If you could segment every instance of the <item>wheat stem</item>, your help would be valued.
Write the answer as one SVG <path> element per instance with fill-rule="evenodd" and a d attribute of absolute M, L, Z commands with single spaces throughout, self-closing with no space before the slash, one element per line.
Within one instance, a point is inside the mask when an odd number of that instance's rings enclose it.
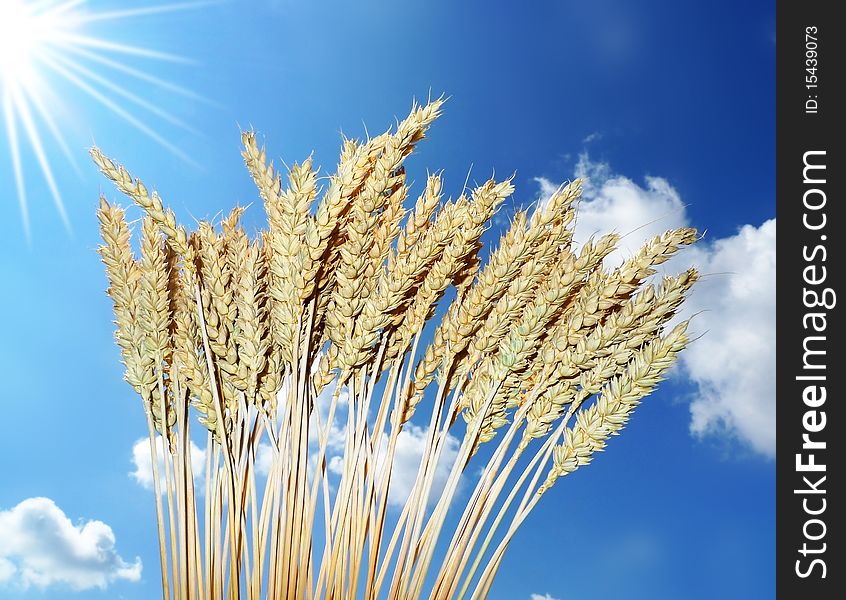
<path fill-rule="evenodd" d="M 553 484 L 587 463 L 626 422 L 640 398 L 651 391 L 687 341 L 684 325 L 665 331 L 698 276 L 693 268 L 654 286 L 647 279 L 681 247 L 697 239 L 692 229 L 673 229 L 653 238 L 615 270 L 602 265 L 620 239 L 612 233 L 572 249 L 580 180 L 559 188 L 542 207 L 517 211 L 497 246 L 483 252 L 486 225 L 514 190 L 513 179 L 484 181 L 468 194 L 443 201 L 446 183 L 441 173 L 429 175 L 412 208 L 404 205 L 412 187 L 404 164 L 442 110 L 443 98 L 418 105 L 391 130 L 362 142 L 345 139 L 337 168 L 321 191 L 311 157 L 280 174 L 250 131 L 242 134 L 244 161 L 264 204 L 268 226 L 253 238 L 240 223 L 246 209 L 236 206 L 217 226 L 203 221 L 190 233 L 156 194 L 95 148 L 91 155 L 100 170 L 143 211 L 139 260 L 132 253 L 132 235 L 123 210 L 101 198 L 97 211 L 103 243 L 98 250 L 106 269 L 125 379 L 143 400 L 152 460 L 163 595 L 166 600 L 290 598 L 340 600 L 485 598 L 514 534 Z M 195 488 L 190 420 L 193 412 L 207 432 L 203 493 Z M 421 453 L 403 504 L 395 510 L 398 465 L 404 465 L 413 442 Z M 454 508 L 457 520 L 447 535 L 448 512 Z M 269 465 L 264 483 L 262 465 L 268 447 Z"/>

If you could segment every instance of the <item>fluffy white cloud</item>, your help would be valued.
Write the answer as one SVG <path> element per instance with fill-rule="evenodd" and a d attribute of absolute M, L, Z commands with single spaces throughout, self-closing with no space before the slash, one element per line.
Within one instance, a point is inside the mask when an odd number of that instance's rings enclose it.
<path fill-rule="evenodd" d="M 411 492 L 422 460 L 427 438 L 427 430 L 408 422 L 398 436 L 393 465 L 390 488 L 387 501 L 394 506 L 403 506 Z M 460 443 L 456 437 L 448 435 L 436 467 L 429 499 L 438 499 L 446 484 L 449 474 L 457 456 Z"/>
<path fill-rule="evenodd" d="M 339 476 L 343 474 L 344 460 L 342 456 L 338 455 L 332 457 L 328 460 L 327 469 L 329 472 Z"/>
<path fill-rule="evenodd" d="M 17 568 L 15 566 L 10 560 L 0 557 L 0 584 L 4 583 L 9 581 L 16 572 Z"/>
<path fill-rule="evenodd" d="M 421 463 L 426 442 L 426 430 L 413 423 L 407 423 L 397 438 L 388 498 L 388 504 L 397 507 L 403 507 L 413 486 Z M 327 472 L 339 476 L 343 473 L 344 459 L 343 455 L 346 439 L 346 413 L 349 408 L 349 390 L 345 386 L 340 392 L 333 421 L 328 438 L 327 451 Z M 430 498 L 438 498 L 445 485 L 458 451 L 459 440 L 452 435 L 448 436 L 435 471 Z M 336 383 L 332 381 L 315 400 L 323 428 L 326 424 L 332 395 L 335 391 Z M 384 433 L 376 466 L 377 472 L 381 471 L 388 445 L 388 434 Z M 310 442 L 315 448 L 318 441 L 315 423 L 312 419 L 313 425 L 310 432 Z"/>
<path fill-rule="evenodd" d="M 584 138 L 583 137 L 582 143 L 586 145 L 596 141 L 600 141 L 603 137 L 603 133 L 596 131 L 591 133 Z"/>
<path fill-rule="evenodd" d="M 333 422 L 328 438 L 327 455 L 331 457 L 333 453 L 343 452 L 346 433 L 345 420 L 345 414 L 349 395 L 348 388 L 344 385 L 338 394 Z M 315 400 L 315 405 L 319 414 L 320 426 L 325 427 L 332 400 L 332 396 L 336 389 L 336 382 L 332 380 L 321 392 Z M 265 476 L 269 474 L 273 462 L 274 452 L 269 442 L 265 441 L 259 444 L 256 450 L 256 473 Z M 285 404 L 291 379 L 287 377 L 282 380 L 282 385 L 277 395 L 277 420 L 281 422 L 285 414 Z M 312 450 L 316 450 L 319 441 L 318 420 L 312 413 L 309 431 L 309 445 Z M 308 468 L 310 475 L 315 467 L 316 456 L 312 455 Z M 311 373 L 316 372 L 320 361 L 319 355 L 311 366 Z"/>
<path fill-rule="evenodd" d="M 688 249 L 686 258 L 693 262 L 705 276 L 697 285 L 689 301 L 688 312 L 702 311 L 694 320 L 696 330 L 708 332 L 681 354 L 680 361 L 684 371 L 698 386 L 698 394 L 691 406 L 691 430 L 697 435 L 726 433 L 748 442 L 754 450 L 771 457 L 775 455 L 775 352 L 776 302 L 775 292 L 776 274 L 776 221 L 772 219 L 757 227 L 745 225 L 737 235 Z"/>
<path fill-rule="evenodd" d="M 530 600 L 558 600 L 560 599 L 554 597 L 547 593 L 546 594 L 542 594 L 532 593 L 530 596 Z"/>
<path fill-rule="evenodd" d="M 413 487 L 422 458 L 426 442 L 426 430 L 413 423 L 407 423 L 398 436 L 388 497 L 388 503 L 392 506 L 403 506 Z M 347 414 L 349 407 L 349 389 L 343 386 L 339 393 L 326 447 L 327 473 L 339 477 L 343 472 Z M 152 490 L 154 481 L 150 451 L 149 438 L 141 438 L 132 446 L 132 460 L 134 470 L 130 472 L 131 477 L 144 488 Z M 436 467 L 429 499 L 437 499 L 445 486 L 449 473 L 457 455 L 460 441 L 455 437 L 449 434 Z M 269 442 L 263 440 L 256 449 L 255 468 L 258 475 L 267 477 L 272 467 L 274 452 Z M 330 382 L 316 399 L 315 403 L 321 426 L 326 427 L 333 393 L 336 388 L 336 382 Z M 192 468 L 196 485 L 202 485 L 206 458 L 205 451 L 191 441 Z M 309 431 L 309 477 L 313 476 L 319 439 L 317 418 L 313 414 Z M 157 435 L 156 440 L 160 475 L 163 493 L 165 489 L 163 451 L 163 439 Z M 278 395 L 278 418 L 283 418 L 288 379 Z M 384 433 L 376 468 L 381 470 L 388 444 L 388 434 Z M 0 562 L 0 575 L 4 565 Z M 329 483 L 334 487 L 335 479 Z M 201 486 L 197 491 L 202 492 Z"/>
<path fill-rule="evenodd" d="M 592 162 L 586 154 L 581 154 L 574 176 L 583 179 L 583 194 L 578 207 L 574 239 L 576 243 L 581 244 L 592 236 L 615 232 L 623 236 L 616 251 L 606 259 L 606 265 L 616 265 L 640 248 L 643 242 L 668 229 L 685 226 L 688 222 L 684 206 L 677 192 L 666 179 L 659 177 L 645 177 L 645 187 L 622 175 L 614 174 L 606 163 Z M 534 178 L 539 186 L 539 198 L 542 205 L 560 185 L 545 178 Z"/>
<path fill-rule="evenodd" d="M 273 461 L 274 453 L 273 448 L 269 442 L 261 442 L 256 450 L 255 467 L 257 473 L 265 476 L 269 474 Z"/>
<path fill-rule="evenodd" d="M 0 513 L 0 584 L 15 584 L 26 588 L 32 586 L 40 588 L 63 584 L 75 590 L 98 588 L 104 589 L 115 580 L 140 581 L 142 566 L 140 558 L 129 564 L 116 552 L 114 532 L 106 523 L 94 520 L 74 525 L 61 509 L 49 498 L 38 497 L 25 500 L 9 510 Z"/>
<path fill-rule="evenodd" d="M 138 440 L 132 447 L 132 462 L 135 470 L 130 472 L 130 476 L 145 489 L 154 489 L 154 480 L 149 438 L 145 437 Z M 195 483 L 202 482 L 205 470 L 205 452 L 192 441 L 190 443 L 191 465 Z M 166 484 L 164 466 L 164 453 L 163 440 L 161 436 L 156 436 L 156 445 L 160 480 L 163 492 Z"/>
<path fill-rule="evenodd" d="M 701 241 L 661 267 L 662 272 L 674 273 L 694 264 L 703 275 L 684 308 L 683 317 L 695 315 L 694 330 L 707 333 L 681 354 L 679 372 L 688 377 L 697 390 L 691 404 L 691 431 L 696 435 L 726 435 L 741 441 L 760 453 L 773 457 L 775 448 L 775 220 L 770 220 L 760 226 L 744 225 L 737 235 L 711 241 Z M 575 176 L 585 178 L 584 191 L 577 218 L 575 240 L 582 242 L 593 234 L 616 231 L 624 235 L 621 251 L 608 258 L 607 265 L 617 264 L 649 238 L 667 229 L 689 225 L 689 220 L 679 194 L 663 177 L 646 177 L 644 186 L 613 172 L 607 164 L 592 162 L 583 153 L 576 168 Z M 558 184 L 544 178 L 537 178 L 540 205 L 558 188 Z"/>
<path fill-rule="evenodd" d="M 423 456 L 427 437 L 426 429 L 408 422 L 398 436 L 393 461 L 388 500 L 389 505 L 402 508 L 408 498 L 414 485 Z M 456 459 L 460 443 L 456 437 L 449 434 L 436 467 L 430 494 L 430 501 L 438 498 L 445 487 L 451 469 Z M 335 455 L 328 459 L 327 470 L 336 475 L 342 475 L 344 466 L 344 459 L 342 455 Z M 376 468 L 376 473 L 381 473 L 388 448 L 387 433 L 381 445 Z"/>

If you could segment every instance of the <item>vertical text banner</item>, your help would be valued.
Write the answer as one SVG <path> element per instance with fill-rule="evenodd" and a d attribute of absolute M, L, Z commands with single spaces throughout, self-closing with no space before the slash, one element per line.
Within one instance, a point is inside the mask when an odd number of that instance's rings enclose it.
<path fill-rule="evenodd" d="M 843 598 L 846 573 L 843 524 L 846 446 L 846 412 L 843 407 L 846 376 L 842 312 L 846 297 L 842 288 L 846 226 L 841 203 L 845 201 L 846 162 L 844 158 L 846 107 L 842 81 L 846 70 L 846 26 L 838 3 L 783 0 L 777 4 L 777 258 L 777 391 L 777 587 L 779 598 L 826 600 Z"/>

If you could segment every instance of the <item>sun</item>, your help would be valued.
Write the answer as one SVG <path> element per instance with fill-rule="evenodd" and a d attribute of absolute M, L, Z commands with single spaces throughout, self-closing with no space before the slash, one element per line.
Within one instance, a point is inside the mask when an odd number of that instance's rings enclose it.
<path fill-rule="evenodd" d="M 46 44 L 60 32 L 60 22 L 54 13 L 36 11 L 37 7 L 22 0 L 1 0 L 0 5 L 0 79 L 4 85 L 18 85 L 31 78 L 33 71 L 33 60 L 42 45 Z"/>
<path fill-rule="evenodd" d="M 103 37 L 94 33 L 92 25 L 158 15 L 216 4 L 219 0 L 157 4 L 127 8 L 123 2 L 112 2 L 114 9 L 95 9 L 88 6 L 110 3 L 79 0 L 0 0 L 0 134 L 5 131 L 21 216 L 26 236 L 30 236 L 29 214 L 25 181 L 25 156 L 34 158 L 58 212 L 69 230 L 70 225 L 51 162 L 51 154 L 60 151 L 71 164 L 75 161 L 63 134 L 64 129 L 55 115 L 68 114 L 78 122 L 85 122 L 96 132 L 95 123 L 84 117 L 97 113 L 74 114 L 77 110 L 66 105 L 63 95 L 55 92 L 56 83 L 70 84 L 95 107 L 111 112 L 173 154 L 190 162 L 189 157 L 159 133 L 156 125 L 164 122 L 187 130 L 191 128 L 157 104 L 146 100 L 144 91 L 154 87 L 198 101 L 206 101 L 202 97 L 169 81 L 156 77 L 144 63 L 149 61 L 190 62 L 181 57 Z M 7 195 L 0 180 L 0 198 Z"/>

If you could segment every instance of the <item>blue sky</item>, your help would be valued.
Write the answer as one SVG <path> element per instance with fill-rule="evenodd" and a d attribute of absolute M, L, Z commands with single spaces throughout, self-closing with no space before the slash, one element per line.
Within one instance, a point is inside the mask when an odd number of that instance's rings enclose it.
<path fill-rule="evenodd" d="M 45 143 L 73 230 L 65 230 L 31 150 L 22 154 L 32 226 L 29 242 L 21 224 L 5 127 L 0 121 L 0 270 L 4 284 L 0 304 L 3 320 L 0 461 L 0 598 L 155 598 L 158 567 L 151 493 L 132 478 L 132 444 L 146 433 L 140 403 L 122 380 L 103 272 L 97 256 L 97 193 L 118 197 L 88 162 L 86 150 L 93 141 L 154 187 L 185 221 L 258 200 L 239 155 L 239 128 L 253 127 L 266 139 L 271 155 L 292 163 L 313 153 L 327 173 L 335 165 L 341 131 L 353 137 L 381 131 L 406 114 L 412 99 L 445 93 L 451 98 L 409 167 L 419 183 L 428 170 L 444 169 L 447 192 L 458 193 L 472 164 L 471 181 L 516 173 L 515 204 L 530 204 L 549 186 L 583 173 L 591 176 L 580 226 L 629 230 L 660 216 L 659 228 L 687 223 L 707 232 L 706 240 L 686 258 L 710 273 L 692 306 L 707 311 L 694 323 L 703 336 L 667 383 L 639 408 L 630 425 L 593 464 L 556 485 L 515 540 L 490 597 L 498 600 L 552 597 L 560 600 L 766 598 L 774 597 L 774 353 L 769 343 L 774 325 L 774 144 L 775 3 L 624 1 L 510 3 L 468 2 L 297 2 L 264 0 L 220 3 L 199 9 L 91 25 L 92 33 L 192 58 L 194 65 L 129 57 L 127 62 L 208 98 L 205 103 L 120 76 L 118 81 L 187 124 L 188 132 L 138 108 L 131 108 L 196 164 L 181 159 L 60 78 L 45 75 L 64 103 L 50 106 L 80 169 L 77 174 L 54 143 Z M 3 577 L 4 562 L 19 566 L 21 552 L 3 555 L 3 532 L 24 500 L 49 497 L 74 526 L 93 519 L 109 525 L 115 537 L 115 552 L 130 564 L 141 557 L 141 581 L 115 580 L 105 588 L 73 592 L 63 584 L 22 587 L 18 573 Z M 90 0 L 89 10 L 114 9 L 118 2 Z M 256 227 L 264 217 L 256 205 L 245 222 Z"/>

